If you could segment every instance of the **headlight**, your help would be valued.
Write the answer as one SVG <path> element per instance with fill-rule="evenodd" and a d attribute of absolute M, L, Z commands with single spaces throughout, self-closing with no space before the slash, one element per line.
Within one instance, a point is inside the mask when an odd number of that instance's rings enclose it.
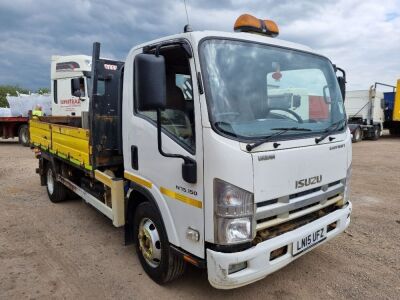
<path fill-rule="evenodd" d="M 344 193 L 344 203 L 347 203 L 349 201 L 350 191 L 350 187 L 352 171 L 352 166 L 351 163 L 347 170 L 345 186 Z"/>
<path fill-rule="evenodd" d="M 252 239 L 252 224 L 251 218 L 247 217 L 245 218 L 232 218 L 234 219 L 217 218 L 218 225 L 217 226 L 218 234 L 217 238 L 219 243 L 230 244 L 238 243 Z"/>
<path fill-rule="evenodd" d="M 222 244 L 230 244 L 241 243 L 252 240 L 254 227 L 253 223 L 254 209 L 254 199 L 253 194 L 247 191 L 228 183 L 218 179 L 214 179 L 214 184 L 215 226 L 215 238 L 217 243 Z"/>

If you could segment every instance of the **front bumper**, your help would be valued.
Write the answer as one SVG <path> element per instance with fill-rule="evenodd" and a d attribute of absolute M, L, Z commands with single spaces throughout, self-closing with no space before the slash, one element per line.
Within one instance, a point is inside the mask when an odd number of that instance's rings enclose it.
<path fill-rule="evenodd" d="M 353 205 L 349 202 L 347 206 L 337 210 L 321 218 L 294 230 L 260 243 L 249 249 L 241 252 L 231 253 L 223 253 L 207 249 L 207 258 L 208 278 L 211 285 L 216 288 L 223 289 L 230 289 L 239 287 L 259 280 L 285 266 L 294 260 L 315 247 L 313 247 L 294 257 L 292 254 L 292 243 L 300 237 L 313 232 L 336 221 L 337 223 L 336 228 L 327 233 L 327 238 L 317 245 L 320 245 L 336 236 L 347 228 L 350 222 L 350 216 Z M 280 257 L 270 261 L 270 253 L 274 250 L 287 245 L 288 249 L 287 253 Z M 228 274 L 229 265 L 247 261 L 247 268 L 231 274 Z"/>

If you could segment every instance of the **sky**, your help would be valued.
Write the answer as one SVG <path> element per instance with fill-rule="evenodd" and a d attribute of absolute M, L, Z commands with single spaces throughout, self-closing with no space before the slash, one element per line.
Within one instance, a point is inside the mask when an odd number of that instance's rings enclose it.
<path fill-rule="evenodd" d="M 102 56 L 123 61 L 131 48 L 136 45 L 157 38 L 183 31 L 183 26 L 187 24 L 183 0 L 172 1 L 134 0 L 99 0 L 95 1 L 83 0 L 0 0 L 0 84 L 16 84 L 34 91 L 40 87 L 50 87 L 50 55 L 91 54 L 92 42 L 97 41 L 102 43 Z M 333 62 L 347 71 L 348 90 L 366 89 L 377 81 L 394 85 L 400 77 L 400 0 L 359 0 L 317 1 L 299 0 L 295 1 L 277 0 L 244 1 L 240 0 L 201 1 L 187 0 L 187 6 L 192 30 L 218 30 L 231 32 L 236 18 L 243 13 L 249 13 L 259 18 L 275 20 L 280 30 L 279 38 L 307 45 L 330 58 Z"/>

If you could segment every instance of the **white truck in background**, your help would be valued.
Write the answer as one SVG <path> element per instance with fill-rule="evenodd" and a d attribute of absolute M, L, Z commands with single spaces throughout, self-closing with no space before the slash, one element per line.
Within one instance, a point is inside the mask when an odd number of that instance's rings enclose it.
<path fill-rule="evenodd" d="M 90 89 L 91 56 L 83 55 L 69 55 L 67 56 L 52 56 L 51 61 L 51 80 L 52 108 L 52 114 L 55 116 L 81 116 L 81 111 L 89 111 L 89 98 L 88 94 Z"/>
<path fill-rule="evenodd" d="M 158 283 L 165 283 L 183 274 L 186 263 L 207 269 L 208 279 L 212 286 L 223 289 L 236 288 L 261 279 L 343 232 L 349 224 L 352 207 L 349 197 L 352 155 L 351 135 L 347 126 L 343 102 L 345 91 L 345 76 L 336 76 L 339 69 L 327 58 L 305 46 L 277 39 L 278 29 L 274 22 L 243 15 L 236 20 L 233 33 L 210 31 L 189 31 L 147 42 L 132 48 L 124 63 L 100 58 L 100 45 L 95 42 L 92 57 L 53 58 L 52 75 L 53 111 L 63 115 L 58 117 L 31 119 L 32 142 L 39 160 L 38 173 L 51 201 L 56 203 L 67 199 L 70 189 L 111 220 L 114 226 L 124 226 L 126 244 L 133 243 L 142 266 L 148 275 Z M 87 123 L 83 120 L 87 110 Z"/>
<path fill-rule="evenodd" d="M 384 95 L 383 92 L 377 91 L 376 86 L 371 86 L 369 90 L 363 90 L 347 91 L 345 105 L 348 121 L 348 125 L 353 136 L 353 142 L 358 142 L 364 139 L 378 140 L 383 133 L 385 117 L 384 111 L 385 107 Z"/>

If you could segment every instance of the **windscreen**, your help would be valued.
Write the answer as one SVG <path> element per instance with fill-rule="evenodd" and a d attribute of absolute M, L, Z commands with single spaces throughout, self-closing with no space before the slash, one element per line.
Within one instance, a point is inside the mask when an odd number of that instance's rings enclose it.
<path fill-rule="evenodd" d="M 210 120 L 216 130 L 225 134 L 244 139 L 255 139 L 269 136 L 281 128 L 299 127 L 309 129 L 309 131 L 295 132 L 289 131 L 285 133 L 286 137 L 297 138 L 301 135 L 308 135 L 322 132 L 333 124 L 345 118 L 342 98 L 333 67 L 329 60 L 320 56 L 304 52 L 273 46 L 234 40 L 212 39 L 203 41 L 200 47 L 200 55 Z"/>

